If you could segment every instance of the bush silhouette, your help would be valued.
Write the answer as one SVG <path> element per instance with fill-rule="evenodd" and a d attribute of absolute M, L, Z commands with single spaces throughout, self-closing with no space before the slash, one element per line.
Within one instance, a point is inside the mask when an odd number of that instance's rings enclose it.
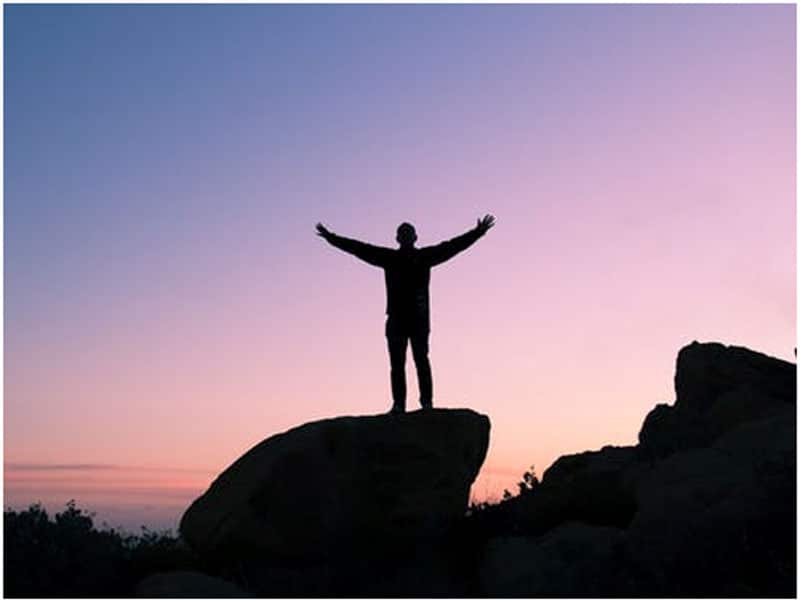
<path fill-rule="evenodd" d="M 189 570 L 197 565 L 196 559 L 181 540 L 172 536 L 169 531 L 158 533 L 142 528 L 142 535 L 131 535 L 111 529 L 97 530 L 94 526 L 93 515 L 77 507 L 73 499 L 52 520 L 41 504 L 34 504 L 24 511 L 4 510 L 4 567 L 5 595 L 11 597 L 86 597 L 131 595 L 139 580 L 151 573 L 170 570 Z"/>
<path fill-rule="evenodd" d="M 540 483 L 540 482 L 536 474 L 535 468 L 532 464 L 529 470 L 524 473 L 521 480 L 517 483 L 518 491 L 518 495 L 524 495 L 533 491 Z M 515 496 L 510 491 L 506 489 L 503 494 L 503 500 L 509 499 Z"/>

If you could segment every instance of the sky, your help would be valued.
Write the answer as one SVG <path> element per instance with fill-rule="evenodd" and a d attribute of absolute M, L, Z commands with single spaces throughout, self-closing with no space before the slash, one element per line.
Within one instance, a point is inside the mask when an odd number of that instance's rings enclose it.
<path fill-rule="evenodd" d="M 415 223 L 423 247 L 465 232 L 486 212 L 496 215 L 497 226 L 469 250 L 432 271 L 431 355 L 435 406 L 472 408 L 491 417 L 490 450 L 471 496 L 495 499 L 533 464 L 539 476 L 559 455 L 635 443 L 644 416 L 657 403 L 672 403 L 676 352 L 694 340 L 741 345 L 793 362 L 796 333 L 796 63 L 795 5 L 383 5 L 4 5 L 4 504 L 20 506 L 39 499 L 55 511 L 71 497 L 109 521 L 175 526 L 183 508 L 240 455 L 264 438 L 309 421 L 342 415 L 378 414 L 391 407 L 382 273 L 313 236 L 317 221 L 344 236 L 392 247 L 398 223 Z M 409 353 L 409 408 L 415 407 L 417 387 Z"/>

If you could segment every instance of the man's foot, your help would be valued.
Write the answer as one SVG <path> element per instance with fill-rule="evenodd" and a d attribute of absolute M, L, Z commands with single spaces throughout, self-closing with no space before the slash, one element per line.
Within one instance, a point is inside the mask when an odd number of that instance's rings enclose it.
<path fill-rule="evenodd" d="M 392 407 L 388 413 L 392 415 L 402 414 L 405 413 L 405 410 L 401 408 L 396 407 Z"/>
<path fill-rule="evenodd" d="M 423 410 L 432 410 L 433 408 L 432 404 L 431 402 L 423 403 L 421 402 L 422 411 Z"/>

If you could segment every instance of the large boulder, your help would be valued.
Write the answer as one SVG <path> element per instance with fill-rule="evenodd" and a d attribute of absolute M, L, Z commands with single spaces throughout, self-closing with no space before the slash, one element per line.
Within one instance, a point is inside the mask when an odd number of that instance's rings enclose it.
<path fill-rule="evenodd" d="M 676 400 L 674 405 L 658 404 L 646 417 L 639 434 L 639 453 L 644 459 L 661 459 L 678 452 L 711 445 L 717 438 L 743 424 L 772 416 L 796 405 L 796 365 L 741 347 L 723 345 L 719 343 L 700 343 L 696 341 L 680 350 L 676 363 L 675 384 Z"/>
<path fill-rule="evenodd" d="M 630 553 L 641 579 L 641 595 L 722 596 L 788 595 L 794 588 L 796 454 L 796 428 L 793 408 L 786 408 L 784 413 L 743 425 L 720 438 L 711 446 L 679 452 L 658 463 L 650 473 L 641 479 L 637 494 L 638 511 L 628 530 Z"/>
<path fill-rule="evenodd" d="M 567 520 L 575 520 L 591 524 L 624 527 L 629 523 L 635 510 L 635 487 L 642 469 L 637 463 L 637 452 L 634 446 L 607 446 L 598 451 L 587 451 L 560 457 L 544 472 L 542 484 L 544 488 L 559 492 Z"/>
<path fill-rule="evenodd" d="M 138 583 L 135 593 L 137 597 L 146 598 L 246 598 L 254 596 L 242 590 L 234 584 L 219 578 L 192 571 L 173 571 L 175 572 L 157 573 L 149 576 Z"/>
<path fill-rule="evenodd" d="M 793 412 L 795 407 L 795 398 L 777 397 L 772 395 L 767 391 L 759 389 L 755 384 L 747 384 L 732 390 L 727 391 L 716 398 L 707 413 L 707 421 L 712 441 L 742 425 L 784 413 L 788 410 Z"/>
<path fill-rule="evenodd" d="M 712 433 L 709 423 L 709 416 L 684 406 L 669 405 L 663 403 L 657 405 L 646 416 L 638 436 L 639 441 L 638 452 L 642 458 L 651 459 L 658 459 L 665 458 L 677 452 L 708 445 L 712 439 Z"/>
<path fill-rule="evenodd" d="M 519 495 L 478 513 L 471 518 L 472 528 L 488 535 L 515 535 L 538 536 L 568 521 L 579 521 L 590 525 L 622 527 L 627 526 L 636 510 L 635 501 L 636 482 L 645 467 L 638 462 L 636 450 L 633 446 L 618 447 L 606 446 L 598 451 L 589 451 L 560 457 L 544 474 L 542 482 Z"/>
<path fill-rule="evenodd" d="M 433 409 L 404 414 L 336 418 L 309 423 L 262 441 L 226 469 L 184 514 L 179 528 L 185 540 L 201 554 L 214 557 L 313 561 L 358 554 L 393 542 L 412 541 L 418 537 L 440 532 L 465 513 L 471 484 L 477 475 L 488 448 L 490 424 L 487 417 L 469 410 Z"/>
<path fill-rule="evenodd" d="M 625 572 L 626 548 L 625 531 L 617 528 L 591 526 L 570 522 L 560 526 L 540 537 L 518 536 L 493 538 L 488 543 L 479 573 L 481 594 L 490 597 L 581 597 L 634 595 Z"/>
<path fill-rule="evenodd" d="M 470 518 L 486 542 L 479 570 L 482 593 L 494 596 L 571 596 L 584 597 L 645 596 L 697 597 L 744 596 L 793 597 L 796 593 L 796 365 L 738 347 L 694 343 L 680 351 L 675 381 L 678 401 L 674 405 L 660 404 L 646 416 L 636 447 L 605 447 L 598 451 L 562 456 L 544 474 L 542 482 L 531 490 Z"/>
<path fill-rule="evenodd" d="M 680 350 L 677 358 L 675 378 L 676 407 L 685 406 L 699 412 L 709 411 L 719 396 L 743 387 L 751 388 L 763 396 L 794 403 L 796 396 L 796 365 L 742 347 L 728 346 L 717 343 L 699 343 L 695 341 Z"/>
<path fill-rule="evenodd" d="M 560 457 L 544 474 L 541 484 L 512 500 L 508 507 L 512 523 L 509 533 L 539 535 L 558 525 L 568 521 L 580 521 L 588 524 L 623 527 L 629 523 L 635 511 L 635 485 L 639 470 L 634 447 L 606 446 L 598 451 L 589 451 Z"/>

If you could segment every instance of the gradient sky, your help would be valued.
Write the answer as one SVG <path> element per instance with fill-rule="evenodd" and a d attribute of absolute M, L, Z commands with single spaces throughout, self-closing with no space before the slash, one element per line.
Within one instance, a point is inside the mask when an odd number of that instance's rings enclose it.
<path fill-rule="evenodd" d="M 695 339 L 743 345 L 792 361 L 796 335 L 795 209 L 796 125 L 795 5 L 236 6 L 6 5 L 4 9 L 5 388 L 5 503 L 77 498 L 118 509 L 125 484 L 189 501 L 241 453 L 271 434 L 323 417 L 380 413 L 390 406 L 382 273 L 328 246 L 312 232 L 317 220 L 344 235 L 389 246 L 400 221 L 416 223 L 422 246 L 460 234 L 487 211 L 497 215 L 497 226 L 471 249 L 432 272 L 432 359 L 436 405 L 474 408 L 492 418 L 491 449 L 472 496 L 495 497 L 534 463 L 539 475 L 557 456 L 612 444 L 633 444 L 646 413 L 658 402 L 673 402 L 674 361 L 679 348 Z M 409 366 L 410 401 L 416 400 L 415 372 Z"/>

